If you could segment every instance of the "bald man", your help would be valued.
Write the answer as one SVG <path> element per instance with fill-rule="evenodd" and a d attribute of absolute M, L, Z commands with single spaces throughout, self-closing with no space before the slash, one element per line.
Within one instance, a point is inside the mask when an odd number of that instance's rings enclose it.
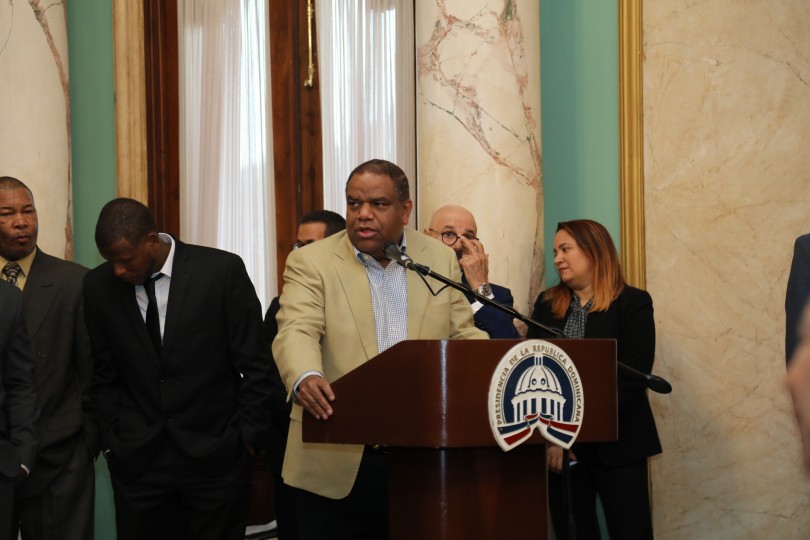
<path fill-rule="evenodd" d="M 436 210 L 431 218 L 430 225 L 423 233 L 441 241 L 455 251 L 462 271 L 462 282 L 480 294 L 510 307 L 514 306 L 510 289 L 489 283 L 488 274 L 488 255 L 477 236 L 477 224 L 471 212 L 459 205 L 445 205 Z M 482 304 L 471 295 L 465 293 L 473 311 L 475 326 L 485 331 L 494 339 L 516 339 L 520 337 L 513 323 L 513 318 L 494 307 Z"/>

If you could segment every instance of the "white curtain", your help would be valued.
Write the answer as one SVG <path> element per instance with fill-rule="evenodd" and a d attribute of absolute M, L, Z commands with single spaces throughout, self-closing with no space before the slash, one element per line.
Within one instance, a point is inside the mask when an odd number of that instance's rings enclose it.
<path fill-rule="evenodd" d="M 379 158 L 394 162 L 404 170 L 411 183 L 411 196 L 415 201 L 416 166 L 414 29 L 413 0 L 317 0 L 315 9 L 317 25 L 320 91 L 322 108 L 324 203 L 326 208 L 345 215 L 345 183 L 351 170 L 368 159 Z"/>
<path fill-rule="evenodd" d="M 268 113 L 269 93 L 268 46 L 266 0 L 178 0 L 180 94 L 180 188 L 181 240 L 235 252 L 242 257 L 264 308 L 277 293 L 275 245 L 275 217 L 270 123 Z"/>

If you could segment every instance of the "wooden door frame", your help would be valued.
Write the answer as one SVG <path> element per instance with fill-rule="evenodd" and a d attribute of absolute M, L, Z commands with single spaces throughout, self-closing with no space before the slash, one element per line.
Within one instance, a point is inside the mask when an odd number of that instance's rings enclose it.
<path fill-rule="evenodd" d="M 147 181 L 147 192 L 148 204 L 154 215 L 159 229 L 178 237 L 180 233 L 179 142 L 179 87 L 177 0 L 144 0 L 144 54 L 146 97 Z"/>

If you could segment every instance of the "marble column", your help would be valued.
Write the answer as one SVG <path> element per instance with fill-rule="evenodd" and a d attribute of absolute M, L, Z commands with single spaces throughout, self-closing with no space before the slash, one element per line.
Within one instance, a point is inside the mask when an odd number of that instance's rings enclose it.
<path fill-rule="evenodd" d="M 487 0 L 472 3 L 465 0 L 437 0 L 416 2 L 418 183 L 418 228 L 425 229 L 435 208 L 450 203 L 465 206 L 475 215 L 480 239 L 490 255 L 490 279 L 512 289 L 516 308 L 526 313 L 539 290 L 543 274 L 543 232 L 540 133 L 540 78 L 539 3 L 535 0 Z"/>
<path fill-rule="evenodd" d="M 653 460 L 654 521 L 657 538 L 810 538 L 810 481 L 800 462 L 800 442 L 785 385 L 784 332 L 785 288 L 795 236 L 810 231 L 810 106 L 810 9 L 806 0 L 683 2 L 676 0 L 644 1 L 644 109 L 647 284 L 654 300 L 658 339 L 656 370 L 675 387 L 671 396 L 651 396 L 665 453 Z"/>
<path fill-rule="evenodd" d="M 0 175 L 13 176 L 25 182 L 34 194 L 39 220 L 39 246 L 55 256 L 71 258 L 73 250 L 71 165 L 70 156 L 70 113 L 65 2 L 46 3 L 40 0 L 7 0 L 0 3 L 0 109 Z"/>

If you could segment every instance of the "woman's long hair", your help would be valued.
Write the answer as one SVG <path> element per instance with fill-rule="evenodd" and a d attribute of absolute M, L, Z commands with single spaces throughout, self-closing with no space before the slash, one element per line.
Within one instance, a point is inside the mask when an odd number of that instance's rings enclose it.
<path fill-rule="evenodd" d="M 614 300 L 619 296 L 625 285 L 616 248 L 606 228 L 599 223 L 591 220 L 574 220 L 558 223 L 557 232 L 563 230 L 573 237 L 579 247 L 588 258 L 592 266 L 592 282 L 594 294 L 591 312 L 606 311 Z M 571 289 L 561 281 L 556 285 L 543 292 L 545 300 L 551 303 L 552 311 L 555 318 L 563 319 L 571 303 Z"/>

